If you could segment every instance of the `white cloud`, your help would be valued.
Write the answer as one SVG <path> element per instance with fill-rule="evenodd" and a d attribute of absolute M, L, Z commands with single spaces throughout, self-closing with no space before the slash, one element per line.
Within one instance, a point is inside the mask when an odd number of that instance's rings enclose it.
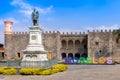
<path fill-rule="evenodd" d="M 4 21 L 0 20 L 0 26 L 4 23 L 2 22 Z"/>
<path fill-rule="evenodd" d="M 87 30 L 91 30 L 89 31 L 96 30 L 108 30 L 119 29 L 120 27 L 120 25 L 116 24 L 114 25 L 109 26 L 103 25 L 95 27 L 89 27 L 89 26 L 85 29 Z"/>
<path fill-rule="evenodd" d="M 23 2 L 23 0 L 13 0 L 11 3 L 11 5 L 15 6 L 19 6 L 20 8 L 19 12 L 23 13 L 25 16 L 30 17 L 31 13 L 33 10 L 33 8 L 36 8 L 39 12 L 41 14 L 46 14 L 50 12 L 51 12 L 51 11 L 53 7 L 52 5 L 47 8 L 43 9 L 45 8 L 36 7 L 38 6 L 33 6 L 27 3 Z"/>
<path fill-rule="evenodd" d="M 4 21 L 11 21 L 15 24 L 18 24 L 19 22 L 19 21 L 12 17 L 7 18 L 1 19 L 0 20 L 0 32 L 1 36 L 0 37 L 0 43 L 4 43 Z"/>
<path fill-rule="evenodd" d="M 20 22 L 16 19 L 12 17 L 10 17 L 8 18 L 0 19 L 0 26 L 4 26 L 4 21 L 11 21 L 15 23 L 16 24 Z"/>
<path fill-rule="evenodd" d="M 102 30 L 104 31 L 104 30 L 107 30 L 108 31 L 110 30 L 112 31 L 113 29 L 119 29 L 120 25 L 115 24 L 115 25 L 109 25 L 109 26 L 108 25 L 101 25 L 101 26 L 97 26 L 97 27 L 83 26 L 78 28 L 77 27 L 74 27 L 74 28 L 63 27 L 62 26 L 61 27 L 59 26 L 59 28 L 52 28 L 52 26 L 49 25 L 49 27 L 48 27 L 48 25 L 44 25 L 44 27 L 42 28 L 44 31 L 58 31 L 62 33 L 64 32 L 64 33 L 67 33 L 68 32 L 68 33 L 71 33 L 72 32 L 72 33 L 76 33 L 77 32 L 78 35 L 80 32 L 83 33 L 83 32 L 87 33 L 88 30 L 92 32 L 94 30 L 96 31 L 98 30 L 98 31 L 101 31 Z M 49 27 L 51 27 L 50 29 Z M 76 28 L 77 28 L 77 29 Z"/>

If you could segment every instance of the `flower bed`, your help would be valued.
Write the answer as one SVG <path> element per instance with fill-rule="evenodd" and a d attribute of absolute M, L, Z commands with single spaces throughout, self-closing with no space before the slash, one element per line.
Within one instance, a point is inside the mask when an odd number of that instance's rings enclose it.
<path fill-rule="evenodd" d="M 38 73 L 47 69 L 41 68 L 22 68 L 19 70 L 20 74 L 25 75 L 35 75 L 40 74 Z"/>
<path fill-rule="evenodd" d="M 13 75 L 17 74 L 17 70 L 14 68 L 9 68 L 11 69 L 4 70 L 3 74 L 6 75 Z"/>
<path fill-rule="evenodd" d="M 51 69 L 37 68 L 22 68 L 19 70 L 19 74 L 24 75 L 50 75 L 55 73 L 62 72 L 66 70 L 67 70 L 68 67 L 66 65 L 62 64 L 59 64 L 52 66 Z M 0 74 L 9 75 L 13 75 L 17 74 L 17 70 L 14 68 L 1 67 L 0 70 Z"/>
<path fill-rule="evenodd" d="M 53 71 L 54 69 L 58 69 L 59 72 L 62 72 L 68 69 L 69 68 L 65 65 L 61 64 L 56 64 L 58 65 L 52 66 Z"/>
<path fill-rule="evenodd" d="M 0 70 L 0 74 L 9 75 L 13 75 L 17 74 L 17 70 L 15 68 L 11 68 L 7 69 L 6 65 L 5 67 L 1 67 Z"/>

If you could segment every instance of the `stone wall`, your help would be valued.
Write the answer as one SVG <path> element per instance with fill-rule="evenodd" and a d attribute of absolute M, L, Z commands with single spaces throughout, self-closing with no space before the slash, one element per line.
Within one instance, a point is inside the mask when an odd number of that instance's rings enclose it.
<path fill-rule="evenodd" d="M 53 59 L 59 59 L 59 54 L 61 45 L 60 44 L 60 33 L 58 32 L 47 32 L 43 33 L 43 45 L 45 46 L 45 50 L 49 51 L 47 52 L 52 52 L 52 55 Z"/>
<path fill-rule="evenodd" d="M 89 32 L 88 35 L 88 56 L 93 57 L 95 57 L 95 55 L 98 51 L 99 52 L 104 48 L 106 48 L 109 53 L 112 53 L 112 33 L 108 31 L 109 32 L 105 31 L 104 32 L 100 31 L 102 32 Z"/>
<path fill-rule="evenodd" d="M 22 56 L 21 50 L 25 50 L 27 46 L 29 43 L 29 33 L 25 32 L 14 32 L 13 34 L 9 35 L 5 35 L 5 54 L 9 55 L 8 56 L 8 59 L 13 59 L 17 58 L 17 53 L 20 53 L 21 54 L 21 58 Z M 60 42 L 60 33 L 59 32 L 55 32 L 51 33 L 53 32 L 46 33 L 48 32 L 44 33 L 43 32 L 42 37 L 43 45 L 45 46 L 45 50 L 49 52 L 52 52 L 52 57 L 58 59 L 59 59 L 60 56 L 59 55 L 61 43 Z"/>
<path fill-rule="evenodd" d="M 11 53 L 15 54 L 14 55 L 14 59 L 15 57 L 16 59 L 17 53 L 21 53 L 21 50 L 25 50 L 27 46 L 29 43 L 29 33 L 27 32 L 20 32 L 18 33 L 14 33 L 12 36 L 13 40 L 12 38 L 12 42 L 13 46 L 12 47 L 13 49 Z M 22 54 L 21 55 L 22 57 Z"/>
<path fill-rule="evenodd" d="M 113 36 L 111 31 L 104 31 L 88 32 L 88 34 L 82 33 L 78 33 L 80 34 L 74 33 L 75 34 L 71 33 L 70 34 L 66 33 L 61 33 L 57 31 L 58 32 L 52 31 L 54 32 L 48 31 L 50 32 L 43 32 L 42 37 L 43 35 L 42 39 L 44 47 L 45 45 L 45 50 L 49 52 L 52 52 L 52 57 L 57 59 L 61 59 L 61 55 L 62 53 L 66 53 L 67 56 L 69 52 L 70 53 L 74 53 L 72 54 L 75 55 L 75 53 L 79 52 L 80 54 L 85 53 L 86 53 L 91 57 L 95 57 L 95 53 L 98 52 L 105 47 L 106 47 L 107 51 L 112 55 L 109 56 L 112 56 L 118 63 L 118 58 L 120 62 L 119 56 L 120 58 L 119 52 L 120 52 L 119 48 L 120 50 L 120 42 L 118 45 L 115 41 L 116 37 Z M 25 32 L 16 32 L 12 34 L 5 34 L 5 55 L 6 53 L 9 59 L 16 58 L 18 52 L 19 53 L 21 52 L 19 51 L 26 49 L 27 46 L 29 42 L 29 33 Z M 73 46 L 74 47 L 70 48 L 69 49 L 68 42 L 71 40 L 73 42 Z M 65 40 L 67 45 L 66 46 L 65 48 L 62 48 L 62 41 Z M 75 42 L 78 40 L 80 43 L 76 49 L 75 45 L 76 46 Z M 86 45 L 86 49 L 85 47 Z M 22 54 L 21 55 L 22 57 Z"/>
<path fill-rule="evenodd" d="M 11 34 L 5 34 L 4 36 L 5 40 L 4 38 L 5 42 L 4 40 L 5 44 L 5 54 L 8 59 L 12 57 L 13 54 L 11 53 L 13 49 L 12 48 L 12 39 L 13 39 Z"/>
<path fill-rule="evenodd" d="M 17 32 L 9 35 L 5 35 L 5 54 L 9 55 L 8 56 L 8 59 L 13 59 L 17 58 L 17 53 L 20 53 L 22 49 L 23 50 L 24 50 L 28 44 L 29 40 L 29 33 L 25 32 Z M 21 55 L 22 57 L 22 54 Z"/>
<path fill-rule="evenodd" d="M 116 43 L 116 37 L 118 36 L 112 36 L 113 39 L 112 44 L 112 52 L 113 50 L 112 58 L 113 58 L 115 62 L 120 63 L 120 42 L 118 43 Z"/>

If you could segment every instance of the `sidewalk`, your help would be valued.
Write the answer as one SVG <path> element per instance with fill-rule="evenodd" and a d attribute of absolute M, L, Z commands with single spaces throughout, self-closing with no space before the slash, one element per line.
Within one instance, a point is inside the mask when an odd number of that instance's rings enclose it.
<path fill-rule="evenodd" d="M 0 79 L 1 80 L 120 80 L 120 65 L 69 65 L 68 64 L 69 68 L 67 71 L 58 73 L 52 75 L 44 76 L 40 76 L 36 75 L 34 76 L 30 76 L 14 75 L 8 75 L 2 76 L 1 74 Z"/>

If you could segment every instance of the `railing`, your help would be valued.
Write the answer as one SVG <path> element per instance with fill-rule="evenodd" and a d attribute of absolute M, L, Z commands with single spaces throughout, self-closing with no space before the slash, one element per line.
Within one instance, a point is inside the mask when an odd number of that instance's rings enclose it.
<path fill-rule="evenodd" d="M 54 65 L 58 63 L 57 60 L 49 60 L 47 61 L 7 61 L 7 66 L 10 67 L 14 67 L 19 68 L 23 67 L 30 68 L 36 68 L 37 67 L 42 68 L 46 68 Z"/>

